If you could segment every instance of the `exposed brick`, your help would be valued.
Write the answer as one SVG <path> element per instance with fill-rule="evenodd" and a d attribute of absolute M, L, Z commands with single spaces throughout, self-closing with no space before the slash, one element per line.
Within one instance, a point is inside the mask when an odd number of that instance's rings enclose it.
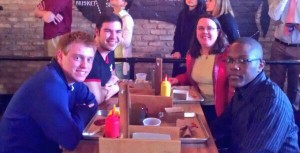
<path fill-rule="evenodd" d="M 36 21 L 36 19 L 32 17 L 26 17 L 28 18 L 24 18 L 23 21 L 28 22 L 32 22 Z"/>
<path fill-rule="evenodd" d="M 161 23 L 163 24 L 159 24 L 158 27 L 160 29 L 175 29 L 176 26 L 171 24 L 165 23 Z"/>
<path fill-rule="evenodd" d="M 12 18 L 7 18 L 8 21 L 13 22 L 18 22 L 19 20 L 19 19 L 15 17 L 10 17 Z"/>
<path fill-rule="evenodd" d="M 142 27 L 146 29 L 152 29 L 157 27 L 157 24 L 152 23 L 150 24 L 143 24 Z"/>
<path fill-rule="evenodd" d="M 164 42 L 160 41 L 158 42 L 149 42 L 149 46 L 164 46 L 166 44 Z"/>
<path fill-rule="evenodd" d="M 141 41 L 142 40 L 142 36 L 140 35 L 135 35 L 135 31 L 133 35 L 133 40 L 136 41 Z"/>
<path fill-rule="evenodd" d="M 163 35 L 167 34 L 167 31 L 165 30 L 151 30 L 150 33 L 154 35 Z"/>
<path fill-rule="evenodd" d="M 29 28 L 29 23 L 25 23 L 21 22 L 20 23 L 14 24 L 13 27 L 16 28 Z"/>
<path fill-rule="evenodd" d="M 133 46 L 142 46 L 143 47 L 148 46 L 148 42 L 144 42 L 138 41 L 137 42 L 133 42 Z"/>
<path fill-rule="evenodd" d="M 134 28 L 134 33 L 135 35 L 139 35 L 150 34 L 150 31 L 152 30 L 148 29 L 138 28 Z"/>
<path fill-rule="evenodd" d="M 162 35 L 164 36 L 159 36 L 159 40 L 162 40 L 173 41 L 173 36 L 167 35 Z"/>
<path fill-rule="evenodd" d="M 166 45 L 170 47 L 173 47 L 173 42 L 167 42 Z"/>
<path fill-rule="evenodd" d="M 11 28 L 11 25 L 6 23 L 0 23 L 0 28 Z"/>
<path fill-rule="evenodd" d="M 157 40 L 158 38 L 158 36 L 156 35 L 146 35 L 142 36 L 142 38 L 143 42 L 145 40 L 146 41 Z"/>
<path fill-rule="evenodd" d="M 160 57 L 170 53 L 172 49 L 175 26 L 174 24 L 176 21 L 179 10 L 180 11 L 183 0 L 136 0 L 136 5 L 142 8 L 134 18 L 135 25 L 133 35 L 133 57 Z M 45 56 L 43 33 L 43 21 L 34 17 L 34 9 L 41 0 L 1 0 L 0 5 L 3 6 L 4 10 L 0 12 L 0 55 L 37 56 Z M 12 93 L 31 75 L 47 63 L 47 62 L 27 62 L 11 61 L 0 61 L 0 93 Z M 242 35 L 246 35 L 247 29 L 251 29 L 251 21 L 247 19 L 255 17 L 253 16 L 259 17 L 259 13 L 254 15 L 250 13 L 255 8 L 258 6 L 260 1 L 256 0 L 231 0 L 240 29 Z M 95 25 L 83 17 L 82 13 L 73 5 L 73 16 L 72 31 L 76 31 L 81 30 L 93 35 Z M 274 39 L 273 35 L 274 31 L 274 23 L 272 22 L 270 28 L 265 38 L 260 37 L 260 41 L 263 45 L 264 55 L 267 60 L 270 56 L 270 48 Z M 150 67 L 154 65 L 151 64 L 138 64 L 136 67 L 136 72 L 141 71 L 145 71 L 146 66 Z M 172 70 L 172 64 L 164 64 L 163 71 L 166 73 L 170 74 Z M 144 16 L 143 19 L 138 16 Z M 147 73 L 151 74 L 147 69 Z M 170 9 L 173 13 L 170 14 Z"/>

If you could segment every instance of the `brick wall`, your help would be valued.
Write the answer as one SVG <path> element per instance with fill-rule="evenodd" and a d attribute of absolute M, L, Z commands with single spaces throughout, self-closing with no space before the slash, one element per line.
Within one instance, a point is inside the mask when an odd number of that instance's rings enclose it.
<path fill-rule="evenodd" d="M 132 10 L 133 15 L 135 24 L 133 39 L 133 56 L 138 57 L 161 57 L 171 52 L 173 43 L 173 36 L 175 28 L 174 22 L 181 7 L 182 0 L 135 0 Z M 40 0 L 1 0 L 0 3 L 4 10 L 0 12 L 0 55 L 42 56 L 46 55 L 44 49 L 42 37 L 43 27 L 41 20 L 34 18 L 33 13 L 35 6 Z M 36 62 L 4 61 L 0 61 L 0 93 L 14 93 L 21 84 L 25 80 L 40 68 L 48 62 Z M 83 16 L 74 5 L 73 8 L 73 18 L 72 31 L 81 30 L 93 34 L 93 32 L 95 25 L 83 17 Z M 240 16 L 246 13 L 243 12 L 246 10 L 238 9 L 238 5 L 240 5 L 251 6 L 255 9 L 260 0 L 249 0 L 245 1 L 235 0 L 231 0 L 235 7 L 235 12 L 240 27 L 244 33 L 249 24 L 246 19 Z M 269 30 L 266 38 L 260 38 L 260 40 L 263 44 L 267 59 L 269 56 L 269 50 L 271 42 L 273 39 L 273 30 Z M 140 64 L 136 66 L 136 72 L 145 72 L 150 74 L 150 71 L 144 67 L 152 67 L 152 64 Z M 164 67 L 164 73 L 170 74 L 172 65 L 167 63 Z M 144 8 L 144 12 L 140 13 L 140 7 Z M 155 11 L 147 10 L 149 7 L 154 9 Z M 140 15 L 144 13 L 144 17 Z"/>

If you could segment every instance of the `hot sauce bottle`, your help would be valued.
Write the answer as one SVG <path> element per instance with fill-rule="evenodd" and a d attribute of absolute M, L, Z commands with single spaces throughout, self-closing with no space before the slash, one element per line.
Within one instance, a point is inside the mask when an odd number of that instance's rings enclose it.
<path fill-rule="evenodd" d="M 105 137 L 112 138 L 119 138 L 120 136 L 120 114 L 117 110 L 114 104 L 114 108 L 109 112 L 108 116 L 105 121 Z"/>
<path fill-rule="evenodd" d="M 163 96 L 168 96 L 169 97 L 171 93 L 171 85 L 169 81 L 168 82 L 167 77 L 166 75 L 164 81 L 162 81 L 161 86 L 161 91 L 160 95 Z"/>

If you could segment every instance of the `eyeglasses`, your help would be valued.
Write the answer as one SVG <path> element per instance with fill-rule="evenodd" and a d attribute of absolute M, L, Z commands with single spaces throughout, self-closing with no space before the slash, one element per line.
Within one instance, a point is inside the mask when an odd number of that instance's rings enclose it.
<path fill-rule="evenodd" d="M 241 64 L 247 64 L 247 63 L 259 60 L 261 60 L 261 58 L 249 59 L 244 59 L 240 58 L 236 59 L 230 58 L 228 58 L 224 61 L 228 64 L 234 64 L 232 63 Z"/>
<path fill-rule="evenodd" d="M 204 30 L 210 31 L 208 32 L 215 30 L 216 29 L 218 29 L 210 26 L 206 27 L 200 26 L 198 28 L 199 31 L 206 31 Z"/>

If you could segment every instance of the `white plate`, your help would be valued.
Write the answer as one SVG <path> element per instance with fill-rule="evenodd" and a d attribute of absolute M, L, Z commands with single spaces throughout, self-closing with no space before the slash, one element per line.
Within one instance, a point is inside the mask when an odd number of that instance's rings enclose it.
<path fill-rule="evenodd" d="M 134 132 L 136 133 L 132 133 L 132 138 L 135 139 L 150 139 L 154 140 L 152 139 L 159 140 L 171 140 L 171 136 L 168 134 L 151 133 L 143 132 Z"/>

